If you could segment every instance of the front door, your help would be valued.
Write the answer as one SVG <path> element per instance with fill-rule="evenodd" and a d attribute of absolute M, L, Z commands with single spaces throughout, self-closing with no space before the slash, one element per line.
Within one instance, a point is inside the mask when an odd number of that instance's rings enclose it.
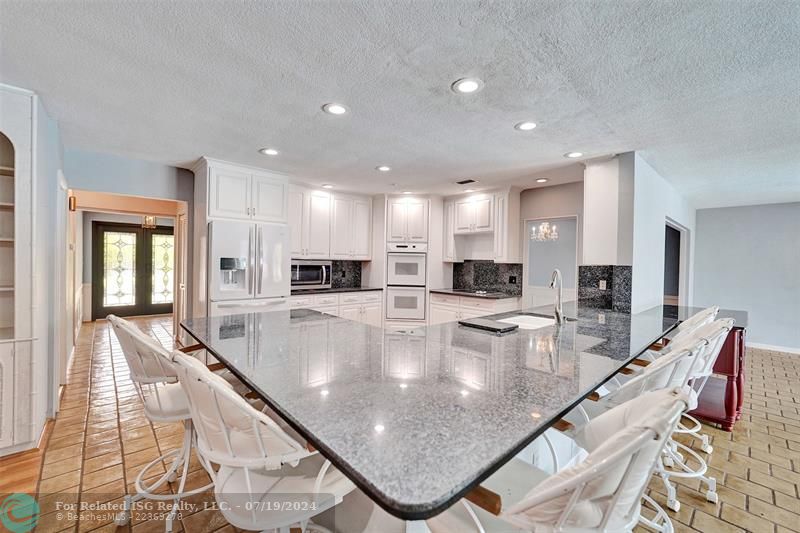
<path fill-rule="evenodd" d="M 93 222 L 92 247 L 92 319 L 104 318 L 109 314 L 120 316 L 167 314 L 173 313 L 175 245 L 172 227 L 143 228 L 137 225 L 102 222 Z"/>

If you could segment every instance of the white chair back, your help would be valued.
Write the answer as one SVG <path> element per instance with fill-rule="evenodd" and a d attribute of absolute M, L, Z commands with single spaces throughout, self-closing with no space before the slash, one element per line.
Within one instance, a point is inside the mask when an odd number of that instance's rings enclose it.
<path fill-rule="evenodd" d="M 310 454 L 304 447 L 284 431 L 268 416 L 257 410 L 233 390 L 232 386 L 222 378 L 209 371 L 206 366 L 194 358 L 175 351 L 173 358 L 181 386 L 188 397 L 192 419 L 198 436 L 197 449 L 204 460 L 230 467 L 264 469 L 276 469 L 287 463 L 295 463 Z"/>
<path fill-rule="evenodd" d="M 107 319 L 111 324 L 118 339 L 130 372 L 130 377 L 146 407 L 150 406 L 161 410 L 169 400 L 162 398 L 163 385 L 177 382 L 177 377 L 170 353 L 159 343 L 147 335 L 130 322 L 114 315 L 108 315 Z"/>
<path fill-rule="evenodd" d="M 597 531 L 629 531 L 638 520 L 642 497 L 666 441 L 670 437 L 689 400 L 683 390 L 676 388 L 654 391 L 612 409 L 590 422 L 575 439 L 590 453 L 582 463 L 557 473 L 535 487 L 523 500 L 503 512 L 502 518 L 518 527 L 536 530 L 559 531 L 564 528 Z"/>
<path fill-rule="evenodd" d="M 701 362 L 695 369 L 693 377 L 696 379 L 710 376 L 713 371 L 713 367 L 727 338 L 728 334 L 733 328 L 735 321 L 731 318 L 726 319 L 720 319 L 700 327 L 693 332 L 693 335 L 706 341 L 706 345 L 701 356 Z"/>
<path fill-rule="evenodd" d="M 698 328 L 714 321 L 719 311 L 719 306 L 715 305 L 702 310 L 683 321 L 675 328 L 675 333 L 672 337 L 672 341 L 679 340 L 680 338 L 690 334 Z"/>
<path fill-rule="evenodd" d="M 681 388 L 686 387 L 694 374 L 694 370 L 700 363 L 700 358 L 707 343 L 704 339 L 691 336 L 669 344 L 671 349 L 642 370 L 639 374 L 627 381 L 623 382 L 620 387 L 611 391 L 604 399 L 615 404 L 619 404 L 636 398 L 648 392 L 665 388 Z"/>

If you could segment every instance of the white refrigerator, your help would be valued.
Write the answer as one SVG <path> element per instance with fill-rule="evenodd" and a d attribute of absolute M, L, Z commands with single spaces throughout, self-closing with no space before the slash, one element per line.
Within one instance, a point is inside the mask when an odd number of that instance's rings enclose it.
<path fill-rule="evenodd" d="M 288 309 L 288 298 L 290 294 L 290 234 L 288 224 L 257 224 L 240 222 L 214 221 L 209 223 L 209 288 L 209 316 L 214 316 Z"/>

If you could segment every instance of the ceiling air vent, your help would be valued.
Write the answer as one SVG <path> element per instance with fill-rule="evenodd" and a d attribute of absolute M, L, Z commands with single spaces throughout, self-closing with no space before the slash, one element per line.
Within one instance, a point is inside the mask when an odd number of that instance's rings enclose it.
<path fill-rule="evenodd" d="M 476 180 L 470 179 L 464 179 L 466 180 L 457 181 L 456 184 L 463 185 L 465 185 L 469 184 L 476 183 Z"/>

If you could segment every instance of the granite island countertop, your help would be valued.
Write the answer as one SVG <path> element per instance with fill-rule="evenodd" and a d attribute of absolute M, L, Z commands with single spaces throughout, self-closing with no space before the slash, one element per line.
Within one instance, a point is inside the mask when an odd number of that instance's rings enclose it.
<path fill-rule="evenodd" d="M 420 520 L 437 514 L 446 509 L 545 431 L 548 427 L 676 324 L 660 307 L 632 315 L 605 310 L 578 307 L 567 324 L 531 330 L 520 329 L 502 336 L 448 322 L 400 333 L 305 309 L 191 319 L 181 325 L 260 396 L 282 417 L 384 509 L 406 520 Z M 497 319 L 521 314 L 513 311 L 492 316 Z"/>

